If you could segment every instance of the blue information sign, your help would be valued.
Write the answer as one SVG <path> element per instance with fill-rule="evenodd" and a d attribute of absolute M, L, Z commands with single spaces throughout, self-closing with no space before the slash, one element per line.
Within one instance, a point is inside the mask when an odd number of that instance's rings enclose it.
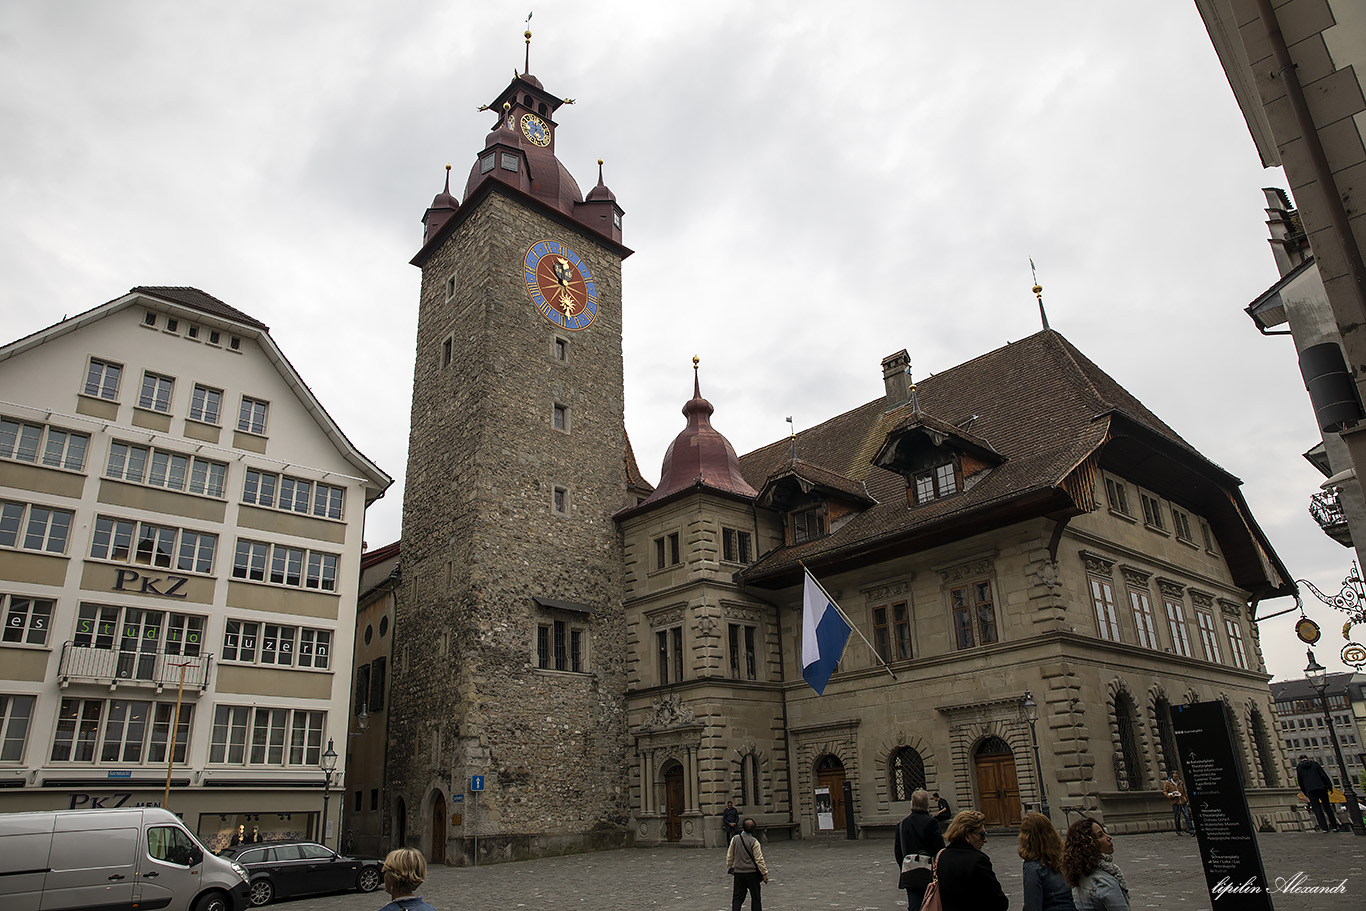
<path fill-rule="evenodd" d="M 471 791 L 476 792 L 484 791 L 484 775 L 476 775 L 471 777 Z"/>

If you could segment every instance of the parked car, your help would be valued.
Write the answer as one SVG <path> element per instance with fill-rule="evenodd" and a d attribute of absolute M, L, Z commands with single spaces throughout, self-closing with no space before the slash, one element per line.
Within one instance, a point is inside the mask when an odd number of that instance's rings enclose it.
<path fill-rule="evenodd" d="M 382 884 L 382 859 L 343 856 L 322 845 L 310 842 L 271 842 L 237 845 L 220 852 L 221 857 L 234 861 L 246 870 L 250 883 L 250 902 L 255 906 L 264 905 L 279 897 L 354 890 L 371 893 Z"/>
<path fill-rule="evenodd" d="M 160 908 L 172 911 L 233 911 L 249 907 L 248 875 L 232 859 L 210 855 L 177 817 L 161 808 L 125 808 L 88 811 L 47 811 L 0 814 L 0 906 L 7 911 L 86 911 L 91 908 Z"/>

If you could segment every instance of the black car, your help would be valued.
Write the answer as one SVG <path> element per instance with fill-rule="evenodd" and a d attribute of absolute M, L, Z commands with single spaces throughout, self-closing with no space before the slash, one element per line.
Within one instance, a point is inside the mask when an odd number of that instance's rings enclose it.
<path fill-rule="evenodd" d="M 253 906 L 264 905 L 279 897 L 350 890 L 373 891 L 382 883 L 382 860 L 340 855 L 325 846 L 310 842 L 271 842 L 233 846 L 221 852 L 220 856 L 234 861 L 246 869 L 250 882 L 250 899 Z"/>

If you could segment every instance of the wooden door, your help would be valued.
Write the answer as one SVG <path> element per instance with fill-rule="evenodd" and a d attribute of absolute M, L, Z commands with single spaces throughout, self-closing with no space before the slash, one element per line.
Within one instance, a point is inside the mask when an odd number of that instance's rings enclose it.
<path fill-rule="evenodd" d="M 1013 755 L 1009 754 L 978 755 L 975 764 L 981 812 L 986 816 L 986 824 L 990 826 L 1016 826 L 1021 821 L 1019 791 Z"/>
<path fill-rule="evenodd" d="M 446 864 L 446 803 L 443 795 L 437 794 L 433 804 L 432 827 L 432 843 L 429 855 L 429 863 Z"/>
<path fill-rule="evenodd" d="M 844 768 L 838 760 L 831 756 L 822 758 L 816 770 L 816 786 L 828 788 L 830 793 L 834 829 L 833 832 L 843 834 L 846 830 L 846 821 L 844 797 L 844 784 L 846 777 Z"/>
<path fill-rule="evenodd" d="M 680 766 L 674 765 L 666 771 L 664 778 L 666 793 L 666 808 L 667 820 L 665 836 L 667 841 L 672 842 L 682 841 L 682 817 L 684 805 L 684 786 L 683 771 Z"/>

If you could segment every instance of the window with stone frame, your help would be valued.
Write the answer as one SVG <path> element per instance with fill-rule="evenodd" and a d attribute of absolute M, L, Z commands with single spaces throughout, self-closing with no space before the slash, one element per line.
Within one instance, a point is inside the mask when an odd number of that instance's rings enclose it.
<path fill-rule="evenodd" d="M 117 402 L 123 365 L 98 358 L 92 357 L 89 362 L 86 379 L 83 389 L 83 395 Z"/>
<path fill-rule="evenodd" d="M 1175 654 L 1191 658 L 1192 654 L 1181 586 L 1159 580 L 1159 586 L 1162 592 L 1164 608 Z"/>
<path fill-rule="evenodd" d="M 549 619 L 538 624 L 537 635 L 537 665 L 539 669 L 581 673 L 586 671 L 586 657 L 584 653 L 586 641 L 586 627 L 563 619 Z"/>
<path fill-rule="evenodd" d="M 1221 654 L 1218 642 L 1213 614 L 1212 611 L 1196 609 L 1197 624 L 1206 660 L 1215 663 L 1221 663 Z"/>
<path fill-rule="evenodd" d="M 1185 543 L 1194 545 L 1195 541 L 1192 531 L 1189 514 L 1173 505 L 1171 509 L 1173 529 L 1177 539 Z"/>
<path fill-rule="evenodd" d="M 683 681 L 683 631 L 681 625 L 655 630 L 656 654 L 659 682 L 660 686 Z"/>
<path fill-rule="evenodd" d="M 730 674 L 733 679 L 758 680 L 758 632 L 754 624 L 730 623 L 728 627 Z"/>
<path fill-rule="evenodd" d="M 740 759 L 739 772 L 739 804 L 743 807 L 758 807 L 762 804 L 759 771 L 759 763 L 757 755 L 753 751 L 743 754 Z"/>
<path fill-rule="evenodd" d="M 681 562 L 680 543 L 679 533 L 675 532 L 654 539 L 654 565 L 656 570 L 663 569 L 677 565 Z"/>
<path fill-rule="evenodd" d="M 1166 532 L 1166 525 L 1161 504 L 1158 498 L 1147 493 L 1140 491 L 1140 498 L 1143 510 L 1145 525 L 1155 530 Z"/>
<path fill-rule="evenodd" d="M 950 593 L 956 645 L 959 650 L 998 642 L 997 626 L 992 583 L 984 579 L 952 588 Z"/>
<path fill-rule="evenodd" d="M 1179 756 L 1170 717 L 1171 708 L 1169 701 L 1164 697 L 1159 697 L 1154 701 L 1153 710 L 1155 725 L 1157 732 L 1157 745 L 1161 753 L 1162 767 L 1168 775 L 1179 770 Z"/>
<path fill-rule="evenodd" d="M 726 562 L 748 564 L 752 558 L 752 536 L 750 532 L 732 528 L 722 527 L 722 560 Z"/>
<path fill-rule="evenodd" d="M 1117 620 L 1117 613 L 1112 581 L 1095 576 L 1087 576 L 1091 593 L 1098 634 L 1102 639 L 1118 642 L 1122 641 Z"/>
<path fill-rule="evenodd" d="M 1237 620 L 1229 617 L 1224 617 L 1224 623 L 1229 639 L 1231 656 L 1235 665 L 1242 669 L 1249 669 L 1249 663 L 1242 632 L 1241 626 Z"/>
<path fill-rule="evenodd" d="M 90 436 L 44 424 L 27 422 L 8 418 L 0 418 L 0 459 L 20 461 L 74 471 L 84 471 Z"/>
<path fill-rule="evenodd" d="M 889 796 L 891 801 L 909 801 L 915 790 L 926 788 L 926 778 L 923 759 L 919 752 L 909 746 L 902 746 L 893 751 L 888 763 L 889 783 Z"/>
<path fill-rule="evenodd" d="M 1126 485 L 1117 478 L 1106 476 L 1105 483 L 1108 506 L 1111 511 L 1129 517 L 1133 517 L 1129 504 Z"/>
<path fill-rule="evenodd" d="M 148 371 L 144 371 L 143 381 L 139 396 L 138 407 L 163 413 L 169 413 L 174 392 L 175 379 Z"/>
<path fill-rule="evenodd" d="M 1142 765 L 1142 755 L 1139 745 L 1136 714 L 1131 697 L 1126 693 L 1121 692 L 1115 694 L 1113 716 L 1118 742 L 1116 769 L 1117 784 L 1121 790 L 1135 791 L 1144 790 L 1145 778 Z"/>
<path fill-rule="evenodd" d="M 1148 592 L 1130 590 L 1129 594 L 1132 613 L 1137 633 L 1138 644 L 1143 647 L 1156 650 L 1160 648 L 1159 642 L 1156 632 L 1153 613 Z"/>
<path fill-rule="evenodd" d="M 872 610 L 872 623 L 874 634 L 874 646 L 884 662 L 901 661 L 908 660 L 913 657 L 910 630 L 910 610 L 908 601 L 899 601 L 891 604 L 875 606 Z"/>
<path fill-rule="evenodd" d="M 65 553 L 71 528 L 75 514 L 68 510 L 50 508 L 42 505 L 8 501 L 0 501 L 0 547 L 7 547 L 61 554 Z"/>
<path fill-rule="evenodd" d="M 1256 761 L 1266 787 L 1278 787 L 1280 783 L 1274 746 L 1264 718 L 1259 708 L 1253 706 L 1249 714 L 1249 723 L 1251 730 L 1251 739 Z"/>

